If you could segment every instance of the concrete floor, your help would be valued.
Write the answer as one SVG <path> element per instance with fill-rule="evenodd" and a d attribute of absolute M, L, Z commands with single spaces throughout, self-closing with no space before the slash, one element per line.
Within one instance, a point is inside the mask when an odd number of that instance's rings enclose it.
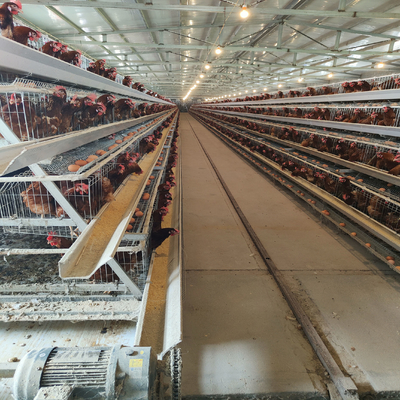
<path fill-rule="evenodd" d="M 182 148 L 183 176 L 183 195 L 184 291 L 183 314 L 184 339 L 182 344 L 183 360 L 182 393 L 185 397 L 199 398 L 203 397 L 224 398 L 228 395 L 236 395 L 240 398 L 254 394 L 267 394 L 284 398 L 306 398 L 317 397 L 324 394 L 324 371 L 307 341 L 299 330 L 287 305 L 258 255 L 221 187 L 195 136 L 194 131 L 210 155 L 239 205 L 277 266 L 285 275 L 317 329 L 326 340 L 337 361 L 355 382 L 361 392 L 377 392 L 383 395 L 400 390 L 398 375 L 400 364 L 400 277 L 354 241 L 324 226 L 299 203 L 252 168 L 199 123 L 187 114 L 182 114 L 180 127 Z"/>

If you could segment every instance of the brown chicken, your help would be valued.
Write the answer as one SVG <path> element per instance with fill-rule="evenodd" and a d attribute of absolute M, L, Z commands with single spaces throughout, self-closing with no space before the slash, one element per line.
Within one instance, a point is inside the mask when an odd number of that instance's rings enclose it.
<path fill-rule="evenodd" d="M 48 236 L 47 239 L 47 243 L 51 245 L 53 248 L 53 246 L 59 248 L 70 248 L 73 243 L 73 241 L 69 239 L 63 237 L 57 236 L 57 232 L 50 231 Z"/>
<path fill-rule="evenodd" d="M 25 206 L 29 208 L 32 213 L 44 216 L 47 215 L 56 215 L 56 210 L 54 198 L 50 194 L 41 182 L 34 182 L 29 185 L 27 189 L 21 193 L 22 198 Z"/>
<path fill-rule="evenodd" d="M 0 8 L 0 22 L 1 36 L 5 37 L 9 39 L 13 39 L 13 29 L 14 31 L 13 15 L 17 15 L 20 12 L 22 12 L 22 5 L 19 0 L 15 0 L 12 2 L 5 2 Z"/>
<path fill-rule="evenodd" d="M 85 108 L 83 112 L 82 111 L 82 116 L 79 123 L 80 123 L 80 129 L 86 129 L 92 126 L 96 126 L 102 116 L 106 113 L 107 109 L 105 105 L 102 103 L 95 103 Z"/>
<path fill-rule="evenodd" d="M 122 98 L 117 101 L 114 105 L 114 111 L 115 119 L 119 121 L 128 119 L 130 115 L 132 109 L 134 108 L 135 104 L 131 99 L 126 98 Z"/>
<path fill-rule="evenodd" d="M 68 51 L 64 53 L 59 56 L 59 59 L 63 61 L 78 67 L 80 66 L 82 61 L 81 58 L 81 51 L 77 50 L 78 51 L 73 50 L 72 51 Z"/>
<path fill-rule="evenodd" d="M 45 115 L 48 117 L 54 117 L 61 118 L 61 112 L 62 108 L 65 104 L 67 95 L 65 87 L 61 86 L 56 86 L 54 90 L 52 95 L 51 95 L 45 108 Z"/>
<path fill-rule="evenodd" d="M 101 76 L 104 76 L 105 70 L 105 66 L 106 60 L 104 59 L 100 59 L 98 60 L 90 63 L 88 68 L 86 69 L 89 71 Z"/>
<path fill-rule="evenodd" d="M 75 183 L 74 186 L 68 188 L 62 187 L 63 194 L 80 215 L 84 218 L 90 218 L 97 213 L 99 204 L 96 196 L 90 195 L 89 190 L 89 186 L 82 182 L 78 183 Z M 69 182 L 67 187 L 70 185 Z"/>
<path fill-rule="evenodd" d="M 61 55 L 62 45 L 63 47 L 62 43 L 54 41 L 50 41 L 46 43 L 41 47 L 40 51 L 48 55 L 58 58 Z"/>
<path fill-rule="evenodd" d="M 345 93 L 351 93 L 355 91 L 355 90 L 354 86 L 351 86 L 349 82 L 345 82 L 340 85 L 342 86 Z"/>
<path fill-rule="evenodd" d="M 1 111 L 1 115 L 4 121 L 12 130 L 19 139 L 23 141 L 38 137 L 38 126 L 41 122 L 41 119 L 37 116 L 33 107 L 29 101 L 22 101 L 20 94 L 16 94 L 12 93 L 10 97 L 8 103 L 3 106 Z"/>
<path fill-rule="evenodd" d="M 106 107 L 106 111 L 104 115 L 105 120 L 108 122 L 113 122 L 113 112 L 116 100 L 116 97 L 112 94 L 104 94 L 98 98 L 97 102 L 100 103 L 104 104 Z"/>
<path fill-rule="evenodd" d="M 384 217 L 386 212 L 387 212 L 387 208 L 386 206 L 387 202 L 378 196 L 372 196 L 368 205 L 367 210 L 369 216 L 375 219 L 380 220 Z"/>
<path fill-rule="evenodd" d="M 128 87 L 130 87 L 133 81 L 131 77 L 129 76 L 125 76 L 123 80 L 122 84 Z"/>
<path fill-rule="evenodd" d="M 103 77 L 104 76 L 106 78 L 111 80 L 114 81 L 116 80 L 117 73 L 117 69 L 115 67 L 111 67 L 113 68 L 105 69 Z"/>
<path fill-rule="evenodd" d="M 25 26 L 15 26 L 13 30 L 13 40 L 24 45 L 28 45 L 28 40 L 37 42 L 41 36 L 41 32 L 37 31 Z"/>
<path fill-rule="evenodd" d="M 103 203 L 107 203 L 112 201 L 116 199 L 115 198 L 113 194 L 114 193 L 114 189 L 112 184 L 111 183 L 110 179 L 106 177 L 102 177 L 101 181 L 103 197 L 102 196 L 102 201 Z"/>
<path fill-rule="evenodd" d="M 394 126 L 395 124 L 396 118 L 396 114 L 392 108 L 387 106 L 383 107 L 383 119 L 378 122 L 378 125 L 390 126 Z"/>

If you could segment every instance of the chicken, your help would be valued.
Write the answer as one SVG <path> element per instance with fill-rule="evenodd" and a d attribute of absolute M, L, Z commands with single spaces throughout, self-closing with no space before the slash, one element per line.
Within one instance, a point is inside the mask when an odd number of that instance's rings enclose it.
<path fill-rule="evenodd" d="M 399 78 L 393 79 L 394 78 L 389 78 L 391 79 L 386 80 L 379 84 L 374 86 L 372 89 L 373 90 L 386 90 L 390 89 L 399 88 L 400 84 L 400 82 Z"/>
<path fill-rule="evenodd" d="M 329 137 L 325 137 L 321 139 L 321 144 L 319 148 L 318 147 L 318 151 L 325 152 L 332 152 L 333 146 L 333 140 Z"/>
<path fill-rule="evenodd" d="M 324 173 L 320 173 L 319 176 L 320 179 L 323 180 L 322 186 L 324 189 L 326 191 L 331 194 L 335 194 L 336 192 L 336 190 L 337 182 L 329 176 L 330 175 Z"/>
<path fill-rule="evenodd" d="M 132 89 L 134 89 L 142 92 L 145 91 L 144 85 L 139 82 L 135 82 L 132 86 Z"/>
<path fill-rule="evenodd" d="M 13 15 L 17 15 L 18 13 L 22 12 L 22 6 L 20 0 L 15 0 L 12 2 L 5 2 L 0 8 L 0 22 L 1 36 L 5 37 L 9 39 L 13 39 L 13 29 L 14 31 Z"/>
<path fill-rule="evenodd" d="M 336 121 L 340 122 L 344 122 L 349 120 L 349 115 L 344 113 L 343 111 L 339 110 L 339 112 L 338 110 L 334 119 Z"/>
<path fill-rule="evenodd" d="M 155 232 L 161 230 L 161 224 L 165 215 L 168 213 L 168 208 L 166 207 L 161 207 L 153 212 L 152 217 L 153 219 L 152 232 Z"/>
<path fill-rule="evenodd" d="M 346 204 L 351 205 L 352 205 L 355 199 L 354 200 L 354 196 L 352 193 L 352 189 L 351 184 L 349 178 L 345 177 L 340 177 L 339 179 L 339 183 L 338 192 L 340 197 Z"/>
<path fill-rule="evenodd" d="M 104 94 L 98 98 L 97 102 L 100 103 L 104 104 L 106 107 L 106 111 L 104 115 L 104 117 L 105 121 L 109 122 L 113 122 L 113 118 L 114 108 L 116 100 L 116 97 L 112 94 Z"/>
<path fill-rule="evenodd" d="M 129 76 L 125 76 L 123 80 L 122 84 L 128 87 L 130 87 L 133 81 L 131 77 Z"/>
<path fill-rule="evenodd" d="M 150 141 L 152 140 L 148 138 L 150 137 L 144 137 L 139 143 L 139 153 L 143 155 L 143 154 L 147 154 L 154 151 L 156 148 L 156 146 Z"/>
<path fill-rule="evenodd" d="M 354 143 L 351 143 L 348 149 L 348 160 L 352 162 L 361 161 L 363 160 L 364 156 L 364 151 L 358 148 L 356 142 L 352 142 Z"/>
<path fill-rule="evenodd" d="M 9 103 L 2 106 L 1 115 L 4 121 L 12 130 L 19 139 L 23 141 L 38 137 L 38 131 L 37 126 L 41 123 L 41 119 L 36 114 L 33 106 L 27 101 L 22 101 L 20 94 L 16 94 L 12 93 L 8 102 Z"/>
<path fill-rule="evenodd" d="M 309 147 L 310 146 L 318 149 L 320 146 L 320 139 L 318 135 L 312 134 L 307 138 L 305 139 L 301 142 L 301 146 L 305 147 Z"/>
<path fill-rule="evenodd" d="M 357 82 L 358 91 L 368 91 L 372 90 L 372 85 L 368 82 L 364 80 L 361 80 Z"/>
<path fill-rule="evenodd" d="M 21 193 L 22 200 L 26 207 L 28 207 L 32 213 L 44 216 L 47 215 L 56 215 L 56 208 L 54 199 L 47 190 L 41 182 L 34 182 L 29 185 L 27 189 Z"/>
<path fill-rule="evenodd" d="M 378 152 L 376 155 L 376 161 L 375 159 L 376 165 L 375 163 L 376 168 L 390 171 L 392 169 L 397 166 L 398 162 L 394 159 L 396 158 L 394 154 L 389 152 Z"/>
<path fill-rule="evenodd" d="M 81 51 L 77 50 L 78 51 L 73 50 L 72 51 L 68 51 L 60 55 L 59 58 L 61 60 L 79 67 L 80 66 L 82 61 L 81 58 Z"/>
<path fill-rule="evenodd" d="M 117 74 L 117 69 L 115 67 L 111 67 L 113 68 L 105 69 L 104 73 L 104 77 L 113 81 L 115 81 Z"/>
<path fill-rule="evenodd" d="M 378 122 L 378 125 L 391 126 L 395 126 L 396 116 L 396 114 L 392 108 L 388 106 L 384 106 L 386 107 L 383 107 L 383 119 Z"/>
<path fill-rule="evenodd" d="M 124 153 L 121 153 L 118 157 L 116 161 L 117 164 L 122 164 L 126 166 L 132 159 L 132 157 L 128 150 Z"/>
<path fill-rule="evenodd" d="M 66 99 L 67 95 L 65 87 L 61 86 L 56 86 L 54 90 L 52 95 L 51 95 L 47 104 L 45 108 L 45 115 L 50 118 L 54 117 L 61 118 L 61 112 L 62 108 L 66 103 Z"/>
<path fill-rule="evenodd" d="M 102 103 L 96 103 L 89 106 L 82 112 L 82 116 L 80 122 L 80 129 L 86 129 L 92 126 L 96 126 L 99 121 L 101 116 L 105 114 L 107 109 L 105 105 Z"/>
<path fill-rule="evenodd" d="M 41 36 L 41 32 L 37 31 L 25 26 L 15 26 L 13 30 L 13 40 L 24 45 L 28 45 L 28 40 L 37 42 Z"/>
<path fill-rule="evenodd" d="M 171 228 L 164 228 L 157 231 L 151 233 L 150 238 L 150 247 L 149 245 L 150 251 L 151 251 L 159 247 L 168 237 L 173 236 L 174 236 L 180 233 L 177 229 Z"/>
<path fill-rule="evenodd" d="M 63 47 L 62 43 L 53 41 L 50 41 L 46 43 L 41 47 L 40 51 L 48 55 L 58 58 L 61 55 L 62 45 Z"/>
<path fill-rule="evenodd" d="M 340 85 L 342 86 L 345 93 L 351 93 L 355 91 L 355 90 L 354 86 L 351 86 L 349 82 L 345 82 Z"/>
<path fill-rule="evenodd" d="M 289 113 L 288 117 L 302 118 L 302 109 L 301 109 L 297 107 L 296 106 L 293 110 L 293 112 Z"/>
<path fill-rule="evenodd" d="M 330 95 L 335 94 L 334 89 L 329 86 L 323 86 L 321 89 L 323 93 L 321 94 L 326 95 Z"/>
<path fill-rule="evenodd" d="M 59 248 L 70 248 L 73 243 L 73 241 L 65 238 L 64 237 L 56 236 L 57 232 L 50 231 L 48 236 L 47 239 L 47 243 L 51 245 L 53 248 L 53 246 Z"/>
<path fill-rule="evenodd" d="M 315 88 L 309 87 L 307 87 L 308 92 L 309 90 L 310 96 L 317 96 L 318 94 Z"/>
<path fill-rule="evenodd" d="M 400 174 L 400 155 L 398 152 L 397 155 L 394 157 L 393 162 L 389 167 L 389 172 L 387 173 L 397 176 Z M 397 163 L 397 165 L 394 164 Z M 393 168 L 390 168 L 391 166 Z M 396 166 L 393 166 L 394 165 Z"/>
<path fill-rule="evenodd" d="M 133 158 L 128 164 L 126 168 L 126 175 L 133 174 L 141 175 L 143 172 L 143 171 L 137 163 L 136 163 Z"/>
<path fill-rule="evenodd" d="M 392 212 L 388 212 L 384 219 L 385 219 L 385 224 L 391 229 L 398 233 L 400 232 L 400 215 Z"/>
<path fill-rule="evenodd" d="M 96 214 L 99 204 L 96 196 L 92 195 L 90 196 L 89 190 L 89 186 L 82 182 L 76 183 L 72 187 L 68 188 L 62 187 L 63 194 L 80 215 L 84 218 L 90 218 Z M 67 187 L 70 185 L 69 182 Z"/>
<path fill-rule="evenodd" d="M 372 114 L 368 115 L 365 115 L 365 118 L 361 119 L 360 117 L 360 120 L 358 122 L 358 123 L 363 124 L 371 124 L 373 123 Z"/>
<path fill-rule="evenodd" d="M 101 180 L 102 191 L 103 195 L 102 199 L 102 203 L 107 203 L 112 201 L 116 199 L 115 198 L 113 194 L 114 190 L 113 186 L 111 183 L 110 179 L 106 177 L 102 177 Z"/>
<path fill-rule="evenodd" d="M 131 110 L 134 108 L 135 104 L 131 99 L 126 98 L 122 98 L 117 101 L 114 105 L 114 110 L 115 120 L 125 120 L 129 118 Z"/>
<path fill-rule="evenodd" d="M 322 108 L 320 111 L 318 118 L 318 120 L 325 120 L 329 121 L 330 119 L 330 110 L 327 108 Z"/>
<path fill-rule="evenodd" d="M 167 207 L 172 201 L 172 195 L 168 192 L 163 192 L 159 194 L 158 203 L 156 204 L 158 204 L 157 208 Z"/>
<path fill-rule="evenodd" d="M 357 208 L 361 211 L 366 212 L 366 207 L 368 203 L 368 198 L 365 191 L 363 190 L 357 190 L 353 192 L 353 193 Z"/>
<path fill-rule="evenodd" d="M 90 63 L 88 69 L 87 67 L 87 71 L 92 72 L 98 75 L 103 76 L 104 76 L 105 70 L 105 66 L 106 60 L 104 59 L 100 59 L 98 60 Z"/>
<path fill-rule="evenodd" d="M 111 183 L 116 190 L 124 180 L 127 175 L 126 174 L 126 169 L 125 165 L 121 164 L 118 164 L 114 169 L 110 171 L 108 177 Z"/>
<path fill-rule="evenodd" d="M 378 196 L 372 196 L 368 205 L 367 210 L 369 216 L 375 219 L 380 220 L 384 217 L 387 211 L 387 207 L 386 206 L 387 202 Z"/>

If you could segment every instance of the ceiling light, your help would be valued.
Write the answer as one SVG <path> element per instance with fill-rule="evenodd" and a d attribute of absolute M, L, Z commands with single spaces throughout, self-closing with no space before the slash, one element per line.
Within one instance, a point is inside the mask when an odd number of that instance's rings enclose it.
<path fill-rule="evenodd" d="M 257 92 L 255 91 L 257 90 L 253 90 L 253 93 Z"/>
<path fill-rule="evenodd" d="M 377 66 L 376 64 L 377 68 L 382 68 L 386 65 L 385 64 L 381 62 L 382 63 L 378 63 Z"/>
<path fill-rule="evenodd" d="M 234 93 L 233 96 L 236 96 L 236 93 Z"/>
<path fill-rule="evenodd" d="M 198 80 L 195 82 L 198 84 L 201 82 Z"/>
<path fill-rule="evenodd" d="M 249 92 L 247 91 L 249 90 L 245 90 L 245 93 Z"/>
<path fill-rule="evenodd" d="M 266 91 L 267 89 L 268 88 L 263 88 L 263 91 Z"/>
<path fill-rule="evenodd" d="M 204 75 L 202 74 L 201 73 L 200 78 L 204 78 Z"/>
<path fill-rule="evenodd" d="M 221 54 L 222 52 L 221 47 L 220 49 L 219 45 L 215 51 L 216 54 Z"/>
<path fill-rule="evenodd" d="M 249 16 L 249 12 L 247 11 L 247 7 L 244 5 L 241 6 L 242 10 L 240 13 L 240 17 L 243 18 L 243 19 L 248 17 Z"/>
<path fill-rule="evenodd" d="M 300 78 L 299 77 L 298 82 L 303 82 L 304 80 L 304 78 Z"/>
<path fill-rule="evenodd" d="M 282 88 L 282 84 L 278 84 L 279 89 L 281 86 Z"/>
<path fill-rule="evenodd" d="M 210 65 L 208 64 L 206 64 L 205 67 L 205 69 L 210 69 Z"/>
<path fill-rule="evenodd" d="M 333 76 L 333 73 L 329 73 L 327 77 L 330 78 L 334 77 Z"/>
<path fill-rule="evenodd" d="M 241 92 L 239 92 L 239 95 L 241 95 Z"/>

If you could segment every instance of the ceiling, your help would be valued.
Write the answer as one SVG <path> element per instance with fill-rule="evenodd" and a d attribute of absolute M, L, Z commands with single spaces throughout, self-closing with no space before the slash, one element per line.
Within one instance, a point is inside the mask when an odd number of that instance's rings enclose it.
<path fill-rule="evenodd" d="M 105 58 L 108 66 L 115 66 L 120 74 L 132 76 L 134 81 L 140 81 L 147 88 L 173 99 L 184 98 L 192 87 L 188 100 L 256 93 L 349 80 L 400 72 L 400 2 L 395 0 L 249 0 L 247 4 L 250 15 L 244 20 L 240 16 L 242 0 L 226 2 L 217 0 L 135 0 L 109 1 L 23 0 L 23 20 L 77 48 L 96 59 Z M 214 52 L 219 45 L 223 52 L 219 56 Z M 377 67 L 380 62 L 385 63 L 381 69 Z M 210 64 L 211 68 L 206 71 L 205 64 Z"/>

